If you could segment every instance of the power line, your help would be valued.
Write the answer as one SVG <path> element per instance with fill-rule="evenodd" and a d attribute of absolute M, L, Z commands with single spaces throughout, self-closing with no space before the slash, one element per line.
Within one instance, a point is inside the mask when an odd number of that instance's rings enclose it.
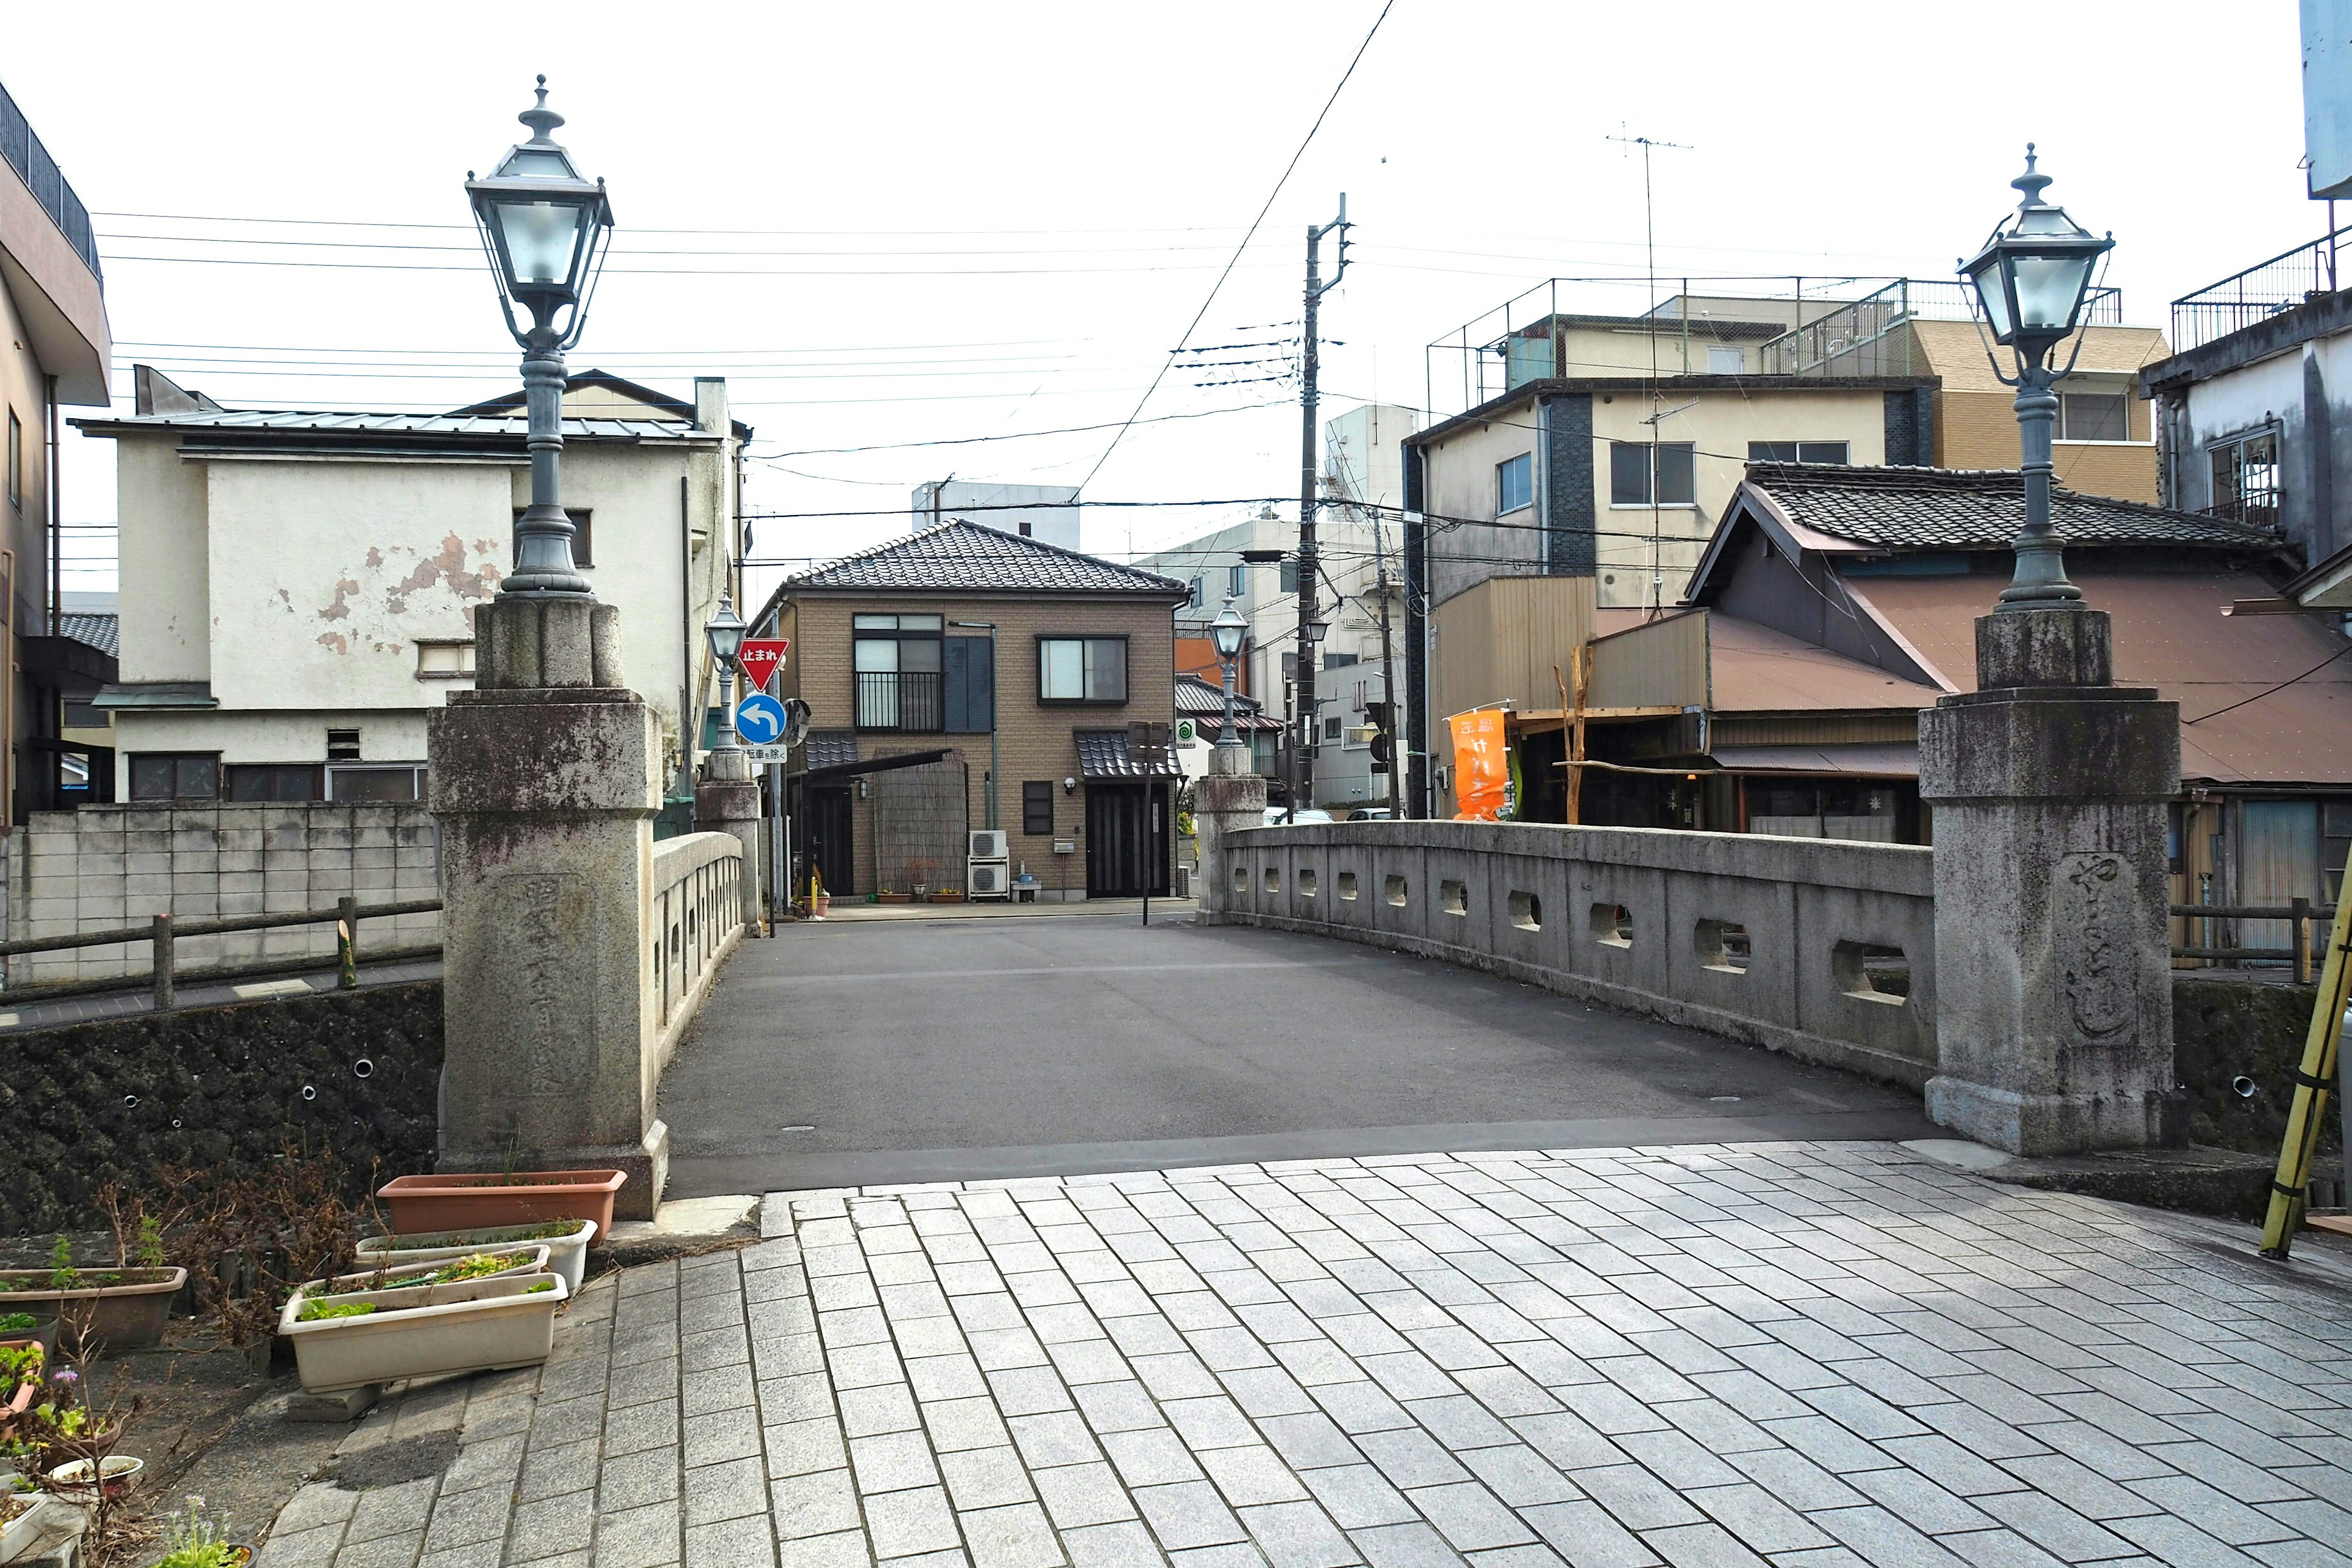
<path fill-rule="evenodd" d="M 1121 425 L 1081 484 L 1091 482 L 1133 424 L 1207 313 L 1228 276 L 1233 271 L 1344 89 L 1392 7 L 1395 0 L 1385 0 L 1382 8 L 1264 204 L 1203 300 L 1199 310 L 1179 340 L 1177 349 L 1170 353 L 1126 422 Z"/>
<path fill-rule="evenodd" d="M 751 458 L 753 461 L 771 462 L 777 458 L 810 456 L 851 455 L 869 452 L 973 445 L 1074 434 L 1094 433 L 1130 424 L 1152 424 L 1191 420 L 1288 405 L 1289 400 L 1283 399 L 1224 408 L 1076 426 L 988 436 L 887 443 L 830 448 L 793 449 Z"/>
<path fill-rule="evenodd" d="M 1137 274 L 1208 270 L 1207 266 L 1179 263 L 1163 266 L 1116 267 L 940 268 L 866 267 L 847 268 L 605 267 L 606 275 L 682 277 L 910 277 L 1070 276 Z M 106 252 L 102 258 L 109 266 L 123 262 L 322 269 L 394 270 L 472 275 L 479 272 L 479 266 L 263 258 L 163 256 Z M 1239 251 L 1223 270 L 1230 272 L 1239 258 Z M 1281 264 L 1270 261 L 1253 265 L 1272 267 Z"/>
<path fill-rule="evenodd" d="M 2193 720 L 2183 721 L 2184 725 L 2200 723 L 2262 700 L 2317 673 L 2352 652 L 2352 642 L 2347 642 L 2346 647 L 2314 667 L 2273 687 Z"/>

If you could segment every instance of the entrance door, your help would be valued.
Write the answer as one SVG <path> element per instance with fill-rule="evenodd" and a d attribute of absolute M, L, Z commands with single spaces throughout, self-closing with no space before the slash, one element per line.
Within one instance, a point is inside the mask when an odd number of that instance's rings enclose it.
<path fill-rule="evenodd" d="M 805 791 L 807 852 L 824 889 L 834 896 L 845 898 L 855 891 L 851 789 L 845 787 L 816 787 Z"/>
<path fill-rule="evenodd" d="M 2241 902 L 2250 906 L 2284 907 L 2296 896 L 2310 899 L 2316 907 L 2322 903 L 2319 803 L 2313 800 L 2249 800 L 2243 804 L 2243 830 L 2240 881 Z M 2244 921 L 2238 922 L 2239 944 L 2247 947 L 2287 949 L 2292 942 L 2289 921 Z"/>
<path fill-rule="evenodd" d="M 1087 875 L 1088 898 L 1130 898 L 1142 896 L 1148 865 L 1151 894 L 1165 897 L 1169 891 L 1170 839 L 1169 796 L 1164 781 L 1147 784 L 1090 784 L 1087 788 Z"/>

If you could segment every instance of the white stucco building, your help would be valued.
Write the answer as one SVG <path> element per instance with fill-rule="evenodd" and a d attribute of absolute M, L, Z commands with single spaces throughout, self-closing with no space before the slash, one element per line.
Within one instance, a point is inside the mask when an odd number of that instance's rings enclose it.
<path fill-rule="evenodd" d="M 527 502 L 530 480 L 520 395 L 441 416 L 228 409 L 139 366 L 135 412 L 74 422 L 118 443 L 121 589 L 120 679 L 96 699 L 114 718 L 117 797 L 127 801 L 421 799 L 427 710 L 471 683 L 471 608 L 492 595 L 511 563 L 513 521 Z M 738 458 L 750 429 L 729 419 L 724 380 L 698 379 L 691 403 L 594 372 L 572 378 L 564 402 L 563 500 L 580 531 L 574 549 L 600 599 L 619 608 L 625 681 L 658 711 L 676 781 L 681 743 L 700 739 L 680 718 L 707 709 L 709 671 L 702 629 L 741 553 Z"/>
<path fill-rule="evenodd" d="M 959 519 L 1071 551 L 1081 550 L 1080 487 L 961 481 L 951 479 L 919 484 L 912 492 L 910 510 L 913 528 L 919 530 Z"/>

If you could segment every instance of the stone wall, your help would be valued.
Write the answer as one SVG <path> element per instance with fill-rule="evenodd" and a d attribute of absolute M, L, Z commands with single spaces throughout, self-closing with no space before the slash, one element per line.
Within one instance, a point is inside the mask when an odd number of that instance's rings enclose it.
<path fill-rule="evenodd" d="M 108 805 L 32 816 L 28 826 L 6 837 L 10 939 L 142 926 L 161 912 L 179 921 L 326 909 L 348 894 L 372 904 L 439 898 L 437 829 L 423 805 L 295 805 L 207 803 L 194 805 Z M 177 966 L 183 971 L 229 963 L 333 955 L 337 943 L 332 924 L 186 939 L 175 944 Z M 150 948 L 142 942 L 29 955 L 9 961 L 6 978 L 11 985 L 143 974 L 150 968 Z M 362 952 L 430 944 L 440 939 L 440 916 L 429 913 L 368 921 L 362 929 Z"/>
<path fill-rule="evenodd" d="M 290 1143 L 336 1152 L 351 1173 L 354 1196 L 373 1170 L 388 1177 L 433 1167 L 443 1037 L 441 985 L 426 981 L 277 1001 L 186 1010 L 14 1034 L 0 1039 L 0 1234 L 19 1235 L 99 1224 L 90 1200 L 109 1179 L 141 1182 L 165 1166 L 199 1166 L 229 1173 L 257 1169 Z"/>
<path fill-rule="evenodd" d="M 1335 936 L 1458 963 L 1917 1089 L 1937 1068 L 1933 853 L 1928 847 L 1664 830 L 1413 820 L 1242 829 L 1213 858 L 1202 892 L 1209 919 Z"/>
<path fill-rule="evenodd" d="M 2192 1142 L 2275 1157 L 2281 1148 L 2316 994 L 2316 987 L 2234 976 L 2221 971 L 2176 972 L 2172 990 L 2176 1076 L 2185 1098 Z M 2331 1151 L 2340 1143 L 2338 1107 L 2332 1101 L 2323 1119 L 2321 1148 Z M 2253 1080 L 2252 1095 L 2237 1094 L 2232 1080 L 2242 1076 Z"/>

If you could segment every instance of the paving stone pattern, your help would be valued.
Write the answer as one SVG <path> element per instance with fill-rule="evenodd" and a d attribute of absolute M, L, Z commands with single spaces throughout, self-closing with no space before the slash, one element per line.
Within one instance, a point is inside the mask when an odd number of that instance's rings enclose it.
<path fill-rule="evenodd" d="M 731 1564 L 1196 1565 L 1757 1565 L 1816 1568 L 2158 1563 L 2280 1568 L 2352 1562 L 2352 1296 L 2210 1249 L 2122 1206 L 1996 1186 L 1883 1144 L 1835 1143 L 1410 1156 L 771 1197 L 759 1246 L 627 1272 L 583 1292 L 546 1371 L 420 1389 L 354 1432 L 352 1446 L 456 1429 L 461 1443 L 445 1478 L 355 1494 L 315 1482 L 281 1516 L 259 1568 Z"/>

